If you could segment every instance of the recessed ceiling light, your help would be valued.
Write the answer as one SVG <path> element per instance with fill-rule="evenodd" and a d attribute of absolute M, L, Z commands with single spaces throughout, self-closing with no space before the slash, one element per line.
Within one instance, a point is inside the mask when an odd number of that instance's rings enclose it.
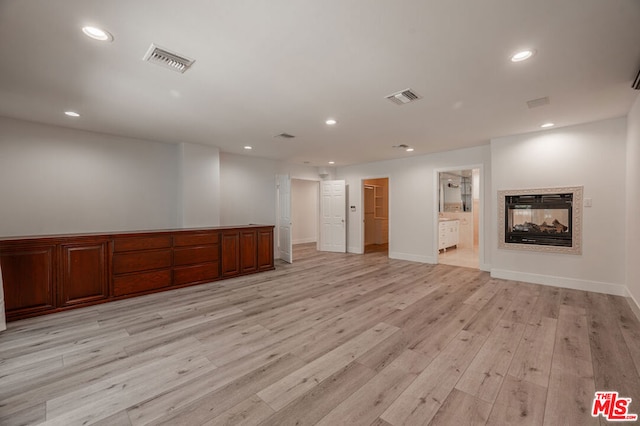
<path fill-rule="evenodd" d="M 65 111 L 65 115 L 66 115 L 70 117 L 80 117 L 80 114 L 74 111 Z"/>
<path fill-rule="evenodd" d="M 513 55 L 512 54 L 511 61 L 514 62 L 518 62 L 526 60 L 530 58 L 536 53 L 532 50 L 524 50 L 518 52 Z"/>
<path fill-rule="evenodd" d="M 332 164 L 331 165 L 335 164 L 335 161 L 329 161 L 328 164 Z"/>
<path fill-rule="evenodd" d="M 410 147 L 406 148 L 406 151 L 409 152 L 413 152 L 414 150 L 414 148 Z"/>
<path fill-rule="evenodd" d="M 337 121 L 334 119 L 328 119 L 324 122 L 328 125 L 333 125 L 337 124 Z"/>
<path fill-rule="evenodd" d="M 252 146 L 244 146 L 244 149 L 247 150 L 251 150 L 253 149 Z"/>
<path fill-rule="evenodd" d="M 543 128 L 546 128 L 553 127 L 555 124 L 551 122 L 548 122 L 543 124 L 539 127 Z"/>
<path fill-rule="evenodd" d="M 113 41 L 113 36 L 107 31 L 97 27 L 90 26 L 86 26 L 81 29 L 85 35 L 93 39 L 101 41 Z"/>

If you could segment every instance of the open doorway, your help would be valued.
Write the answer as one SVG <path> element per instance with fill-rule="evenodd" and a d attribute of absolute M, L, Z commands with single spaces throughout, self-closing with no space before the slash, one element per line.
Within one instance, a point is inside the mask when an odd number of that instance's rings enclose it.
<path fill-rule="evenodd" d="M 376 179 L 367 179 L 363 180 L 364 207 L 364 253 L 381 252 L 388 253 L 388 244 L 389 238 L 388 234 L 389 190 L 389 185 L 388 178 L 378 178 Z"/>
<path fill-rule="evenodd" d="M 479 258 L 480 190 L 480 168 L 475 168 L 441 171 L 438 176 L 438 263 L 479 269 Z"/>
<path fill-rule="evenodd" d="M 316 251 L 319 238 L 319 181 L 291 178 L 291 210 L 293 257 L 302 251 Z"/>

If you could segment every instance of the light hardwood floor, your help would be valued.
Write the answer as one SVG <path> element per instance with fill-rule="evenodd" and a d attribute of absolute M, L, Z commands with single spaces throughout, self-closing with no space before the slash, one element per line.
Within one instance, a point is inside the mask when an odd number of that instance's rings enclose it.
<path fill-rule="evenodd" d="M 595 390 L 615 390 L 632 399 L 631 412 L 640 414 L 640 325 L 623 298 L 493 279 L 486 272 L 443 265 L 428 265 L 388 259 L 384 253 L 356 255 L 315 252 L 314 244 L 295 247 L 293 265 L 278 264 L 275 271 L 11 323 L 7 332 L 0 334 L 0 425 L 219 425 L 223 424 L 418 425 L 510 424 L 587 425 L 600 422 L 589 415 Z"/>

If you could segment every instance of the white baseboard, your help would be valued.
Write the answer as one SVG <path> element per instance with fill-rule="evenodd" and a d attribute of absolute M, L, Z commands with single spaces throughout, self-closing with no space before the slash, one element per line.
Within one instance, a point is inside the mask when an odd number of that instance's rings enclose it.
<path fill-rule="evenodd" d="M 347 250 L 348 253 L 359 254 L 364 254 L 364 251 L 359 247 L 348 247 Z"/>
<path fill-rule="evenodd" d="M 631 293 L 627 290 L 627 301 L 632 310 L 638 319 L 639 321 L 640 319 L 640 304 Z"/>
<path fill-rule="evenodd" d="M 292 240 L 292 244 L 301 244 L 312 243 L 316 242 L 316 238 L 312 237 L 308 237 L 310 238 L 305 238 L 294 240 Z"/>
<path fill-rule="evenodd" d="M 479 268 L 481 271 L 490 272 L 491 272 L 491 264 L 480 263 Z"/>
<path fill-rule="evenodd" d="M 429 256 L 424 256 L 412 254 L 396 252 L 391 252 L 390 250 L 389 254 L 389 258 L 401 260 L 404 260 L 417 262 L 431 264 L 437 264 L 437 257 Z"/>
<path fill-rule="evenodd" d="M 616 284 L 601 282 L 568 278 L 528 273 L 497 269 L 491 269 L 491 276 L 497 278 L 531 283 L 559 287 L 608 294 L 627 297 L 629 294 L 625 286 Z"/>

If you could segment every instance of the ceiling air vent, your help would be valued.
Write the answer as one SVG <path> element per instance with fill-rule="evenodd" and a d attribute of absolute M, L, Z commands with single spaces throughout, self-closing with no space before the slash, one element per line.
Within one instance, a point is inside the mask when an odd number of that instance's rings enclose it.
<path fill-rule="evenodd" d="M 530 100 L 526 102 L 529 109 L 530 109 L 542 106 L 547 105 L 551 102 L 550 101 L 548 97 L 544 97 L 536 99 Z"/>
<path fill-rule="evenodd" d="M 152 44 L 145 55 L 144 54 L 143 60 L 160 65 L 178 72 L 183 73 L 192 66 L 195 60 L 190 59 Z"/>
<path fill-rule="evenodd" d="M 287 133 L 283 133 L 273 136 L 277 138 L 290 139 L 295 138 L 295 136 Z"/>
<path fill-rule="evenodd" d="M 394 93 L 385 97 L 387 99 L 395 104 L 400 105 L 406 104 L 417 100 L 423 97 L 419 95 L 409 88 L 404 90 Z"/>

